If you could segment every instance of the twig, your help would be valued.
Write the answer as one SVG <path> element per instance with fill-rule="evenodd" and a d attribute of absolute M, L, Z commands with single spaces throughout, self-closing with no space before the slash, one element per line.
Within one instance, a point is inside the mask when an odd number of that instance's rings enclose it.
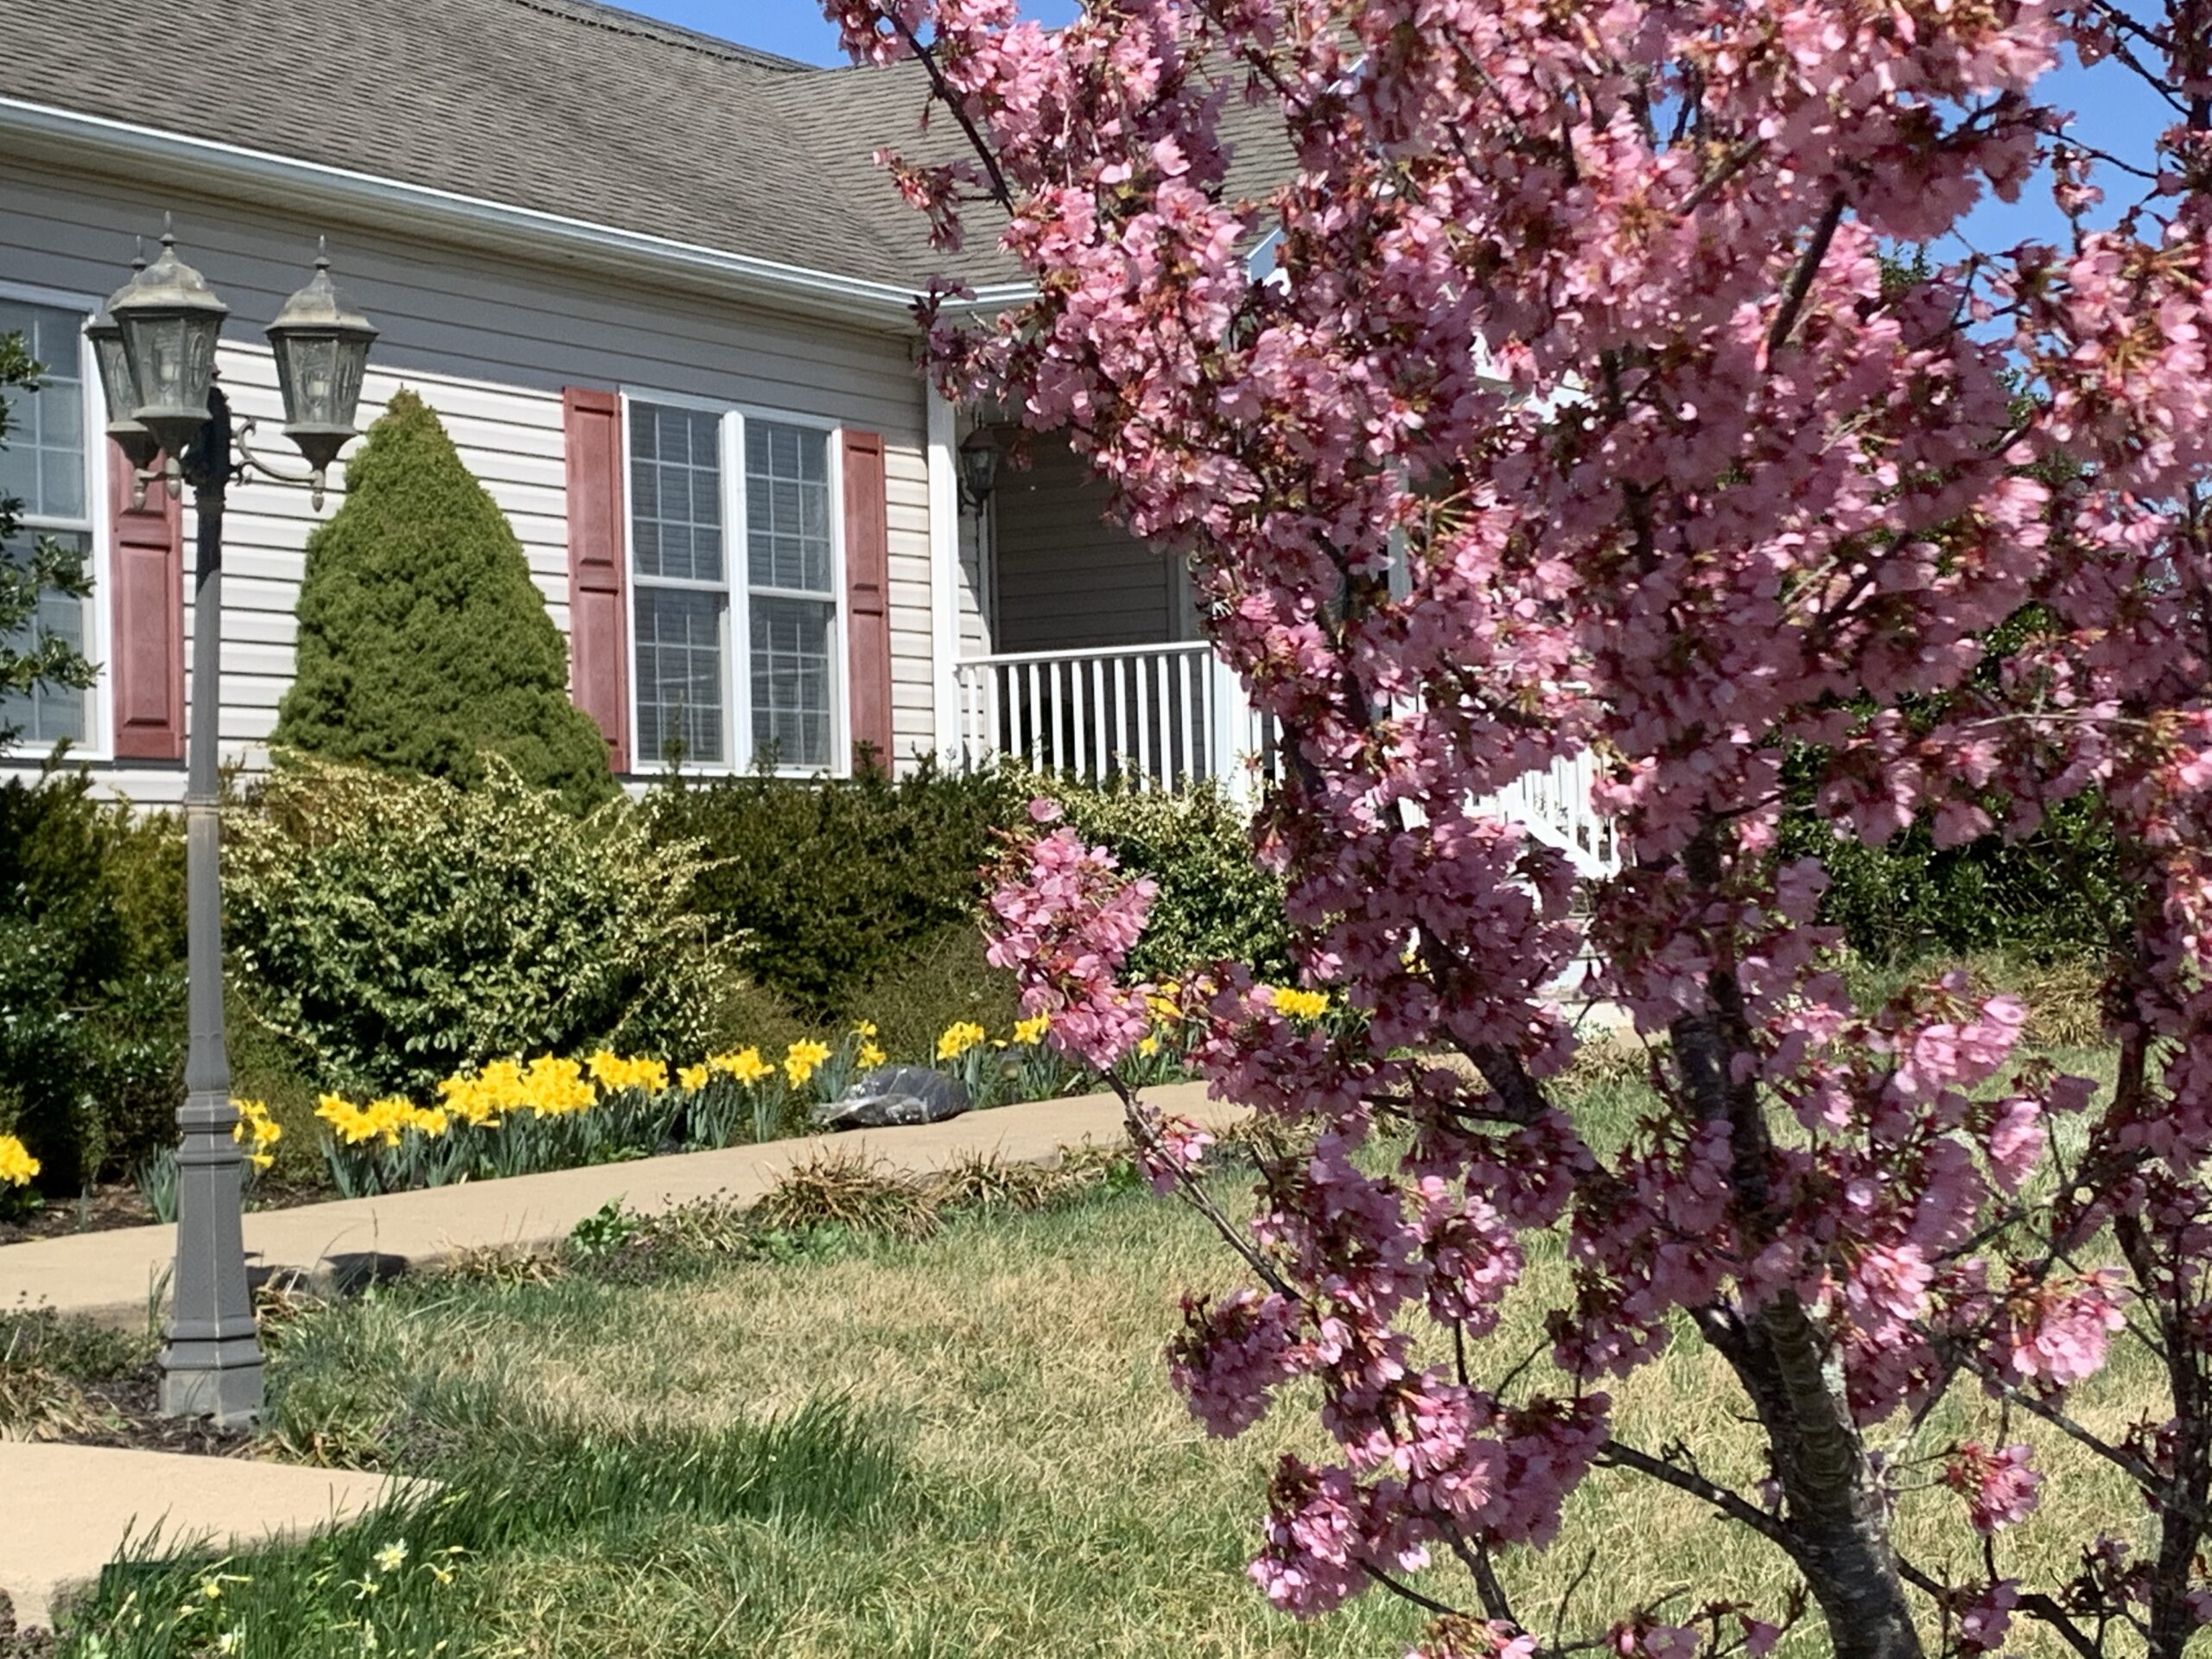
<path fill-rule="evenodd" d="M 1185 1174 L 1176 1162 L 1162 1157 L 1160 1161 L 1174 1171 L 1178 1193 L 1211 1224 L 1216 1230 L 1275 1294 L 1303 1307 L 1305 1300 L 1289 1287 L 1260 1253 L 1241 1236 L 1199 1184 Z M 1121 1079 L 1110 1073 L 1103 1073 L 1110 1089 L 1123 1100 L 1125 1122 L 1133 1140 L 1140 1147 L 1160 1156 L 1157 1141 L 1145 1122 L 1135 1093 Z"/>
<path fill-rule="evenodd" d="M 1680 217 L 1686 218 L 1696 212 L 1713 194 L 1727 182 L 1765 149 L 1768 141 L 1763 137 L 1754 137 L 1738 145 L 1710 175 L 1700 182 L 1677 211 Z"/>
<path fill-rule="evenodd" d="M 948 81 L 930 48 L 922 43 L 912 28 L 894 12 L 885 14 L 930 78 L 934 96 L 952 112 L 990 177 L 994 198 L 1001 207 L 1011 212 L 1014 206 L 1013 193 L 998 161 Z"/>
<path fill-rule="evenodd" d="M 1410 1602 L 1441 1617 L 1461 1618 L 1465 1616 L 1461 1610 L 1427 1596 L 1397 1580 L 1370 1562 L 1361 1561 L 1361 1569 L 1386 1588 Z"/>
<path fill-rule="evenodd" d="M 1599 1465 L 1629 1468 L 1701 1499 L 1731 1518 L 1760 1534 L 1796 1560 L 1797 1548 L 1781 1522 L 1734 1492 L 1702 1476 L 1653 1456 L 1614 1438 L 1609 1440 L 1598 1454 Z"/>
<path fill-rule="evenodd" d="M 1845 194 L 1840 189 L 1834 193 L 1792 278 L 1782 308 L 1770 329 L 1765 343 L 1765 354 L 1769 360 L 1780 351 L 1794 327 L 1840 224 L 1847 205 Z"/>

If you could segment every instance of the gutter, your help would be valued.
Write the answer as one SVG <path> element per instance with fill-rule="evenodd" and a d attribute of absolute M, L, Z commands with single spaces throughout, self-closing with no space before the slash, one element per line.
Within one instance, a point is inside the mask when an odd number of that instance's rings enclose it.
<path fill-rule="evenodd" d="M 854 278 L 233 145 L 0 96 L 0 154 L 37 155 L 80 163 L 88 153 L 102 157 L 131 181 L 161 178 L 188 186 L 242 188 L 255 205 L 283 204 L 327 212 L 334 206 L 367 222 L 476 245 L 486 240 L 569 263 L 798 311 L 809 317 L 829 315 L 882 332 L 911 334 L 920 289 Z M 962 302 L 962 310 L 988 309 L 1017 302 L 1034 291 L 1029 284 L 997 284 Z"/>

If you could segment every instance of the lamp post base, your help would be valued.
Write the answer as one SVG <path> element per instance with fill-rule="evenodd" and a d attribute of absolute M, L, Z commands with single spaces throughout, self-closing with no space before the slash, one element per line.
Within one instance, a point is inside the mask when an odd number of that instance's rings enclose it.
<path fill-rule="evenodd" d="M 264 1360 L 257 1344 L 251 1337 L 241 1342 L 215 1344 L 182 1343 L 171 1335 L 162 1356 L 158 1410 L 165 1417 L 211 1420 L 219 1427 L 248 1427 L 257 1419 L 264 1405 Z"/>

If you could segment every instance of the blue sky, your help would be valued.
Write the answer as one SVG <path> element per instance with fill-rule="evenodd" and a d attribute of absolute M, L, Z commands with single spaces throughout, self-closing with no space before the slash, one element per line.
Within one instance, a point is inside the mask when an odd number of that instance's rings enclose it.
<path fill-rule="evenodd" d="M 804 60 L 823 63 L 842 61 L 834 29 L 825 20 L 819 0 L 613 0 L 629 9 L 687 27 Z M 1024 14 L 1053 25 L 1071 21 L 1077 10 L 1074 0 L 1024 0 Z"/>
<path fill-rule="evenodd" d="M 801 60 L 825 63 L 841 61 L 834 31 L 824 19 L 819 0 L 616 0 L 648 15 Z M 2123 68 L 2107 64 L 2089 71 L 2070 63 L 2043 85 L 2045 99 L 2071 110 L 2078 118 L 2076 130 L 2085 143 L 2139 162 L 2147 157 L 2154 135 L 2169 116 L 2150 93 Z M 1983 251 L 1999 250 L 2030 238 L 2062 242 L 2067 229 L 2041 188 L 2031 188 L 2024 202 L 2012 208 L 1990 201 L 1970 221 L 1966 233 Z M 1077 10 L 1077 0 L 1024 0 L 1024 13 L 1052 25 L 1071 21 Z M 2115 200 L 2134 198 L 2128 179 L 2108 178 L 2107 188 Z"/>

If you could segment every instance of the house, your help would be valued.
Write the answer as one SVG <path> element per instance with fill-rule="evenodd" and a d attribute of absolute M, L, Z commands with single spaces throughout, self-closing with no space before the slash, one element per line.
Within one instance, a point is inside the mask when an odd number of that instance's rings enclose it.
<path fill-rule="evenodd" d="M 1103 493 L 1063 445 L 1040 442 L 1029 468 L 999 467 L 988 492 L 963 488 L 962 449 L 994 438 L 925 385 L 911 305 L 931 274 L 949 269 L 978 284 L 980 305 L 1019 296 L 1018 275 L 988 245 L 949 260 L 871 160 L 877 148 L 912 138 L 925 88 L 912 69 L 815 69 L 582 0 L 12 0 L 0 72 L 0 331 L 22 330 L 49 372 L 0 461 L 0 487 L 24 499 L 31 525 L 90 549 L 94 598 L 49 601 L 45 616 L 102 666 L 88 694 L 46 692 L 11 713 L 29 734 L 11 764 L 31 765 L 64 738 L 105 789 L 152 804 L 181 794 L 193 508 L 154 493 L 134 509 L 81 329 L 170 214 L 181 253 L 232 306 L 217 366 L 237 410 L 258 421 L 272 460 L 290 461 L 264 327 L 327 237 L 340 288 L 378 325 L 360 423 L 404 385 L 431 403 L 517 531 L 552 614 L 570 641 L 574 696 L 601 723 L 620 773 L 746 769 L 768 744 L 793 772 L 845 772 L 865 744 L 908 766 L 931 753 L 957 764 L 1007 748 L 1098 776 L 1115 767 L 1159 784 L 1225 772 L 1257 743 L 1249 714 L 1199 642 L 1180 567 L 1103 523 Z M 294 607 L 314 515 L 305 490 L 254 480 L 233 488 L 227 516 L 220 734 L 226 757 L 258 765 L 293 671 Z"/>

